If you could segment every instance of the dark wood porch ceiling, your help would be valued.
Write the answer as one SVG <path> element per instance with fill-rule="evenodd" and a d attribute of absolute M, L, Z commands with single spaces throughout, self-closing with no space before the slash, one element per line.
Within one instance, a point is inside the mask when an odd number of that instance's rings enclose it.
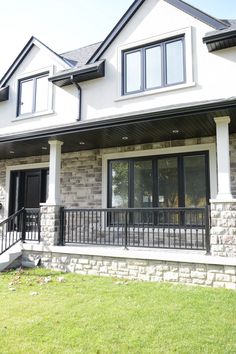
<path fill-rule="evenodd" d="M 138 144 L 178 140 L 201 137 L 215 136 L 216 128 L 215 123 L 213 118 L 217 116 L 231 116 L 230 133 L 236 132 L 236 99 L 231 99 L 222 101 L 209 102 L 199 105 L 190 105 L 179 108 L 174 107 L 164 111 L 159 111 L 146 114 L 141 114 L 133 116 L 103 120 L 95 122 L 79 122 L 74 125 L 5 137 L 0 138 L 0 159 L 6 159 L 20 157 L 44 155 L 49 154 L 49 148 L 48 141 L 51 139 L 57 139 L 64 142 L 62 152 L 68 152 L 113 147 L 117 147 Z"/>

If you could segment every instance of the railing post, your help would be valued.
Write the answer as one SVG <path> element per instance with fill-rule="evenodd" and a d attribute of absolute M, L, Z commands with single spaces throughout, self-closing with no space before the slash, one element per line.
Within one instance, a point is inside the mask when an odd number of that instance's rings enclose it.
<path fill-rule="evenodd" d="M 209 213 L 209 206 L 208 204 L 205 208 L 205 236 L 206 250 L 206 254 L 209 255 L 210 253 L 210 230 Z"/>
<path fill-rule="evenodd" d="M 59 244 L 60 246 L 64 246 L 65 242 L 64 244 L 64 218 L 65 214 L 64 207 L 61 207 L 60 210 L 60 227 L 59 240 Z"/>
<path fill-rule="evenodd" d="M 127 249 L 128 249 L 127 244 L 128 246 L 128 213 L 126 209 L 125 212 L 125 237 L 124 248 Z"/>
<path fill-rule="evenodd" d="M 26 234 L 26 209 L 23 209 L 22 214 L 22 240 L 23 244 L 25 242 Z"/>

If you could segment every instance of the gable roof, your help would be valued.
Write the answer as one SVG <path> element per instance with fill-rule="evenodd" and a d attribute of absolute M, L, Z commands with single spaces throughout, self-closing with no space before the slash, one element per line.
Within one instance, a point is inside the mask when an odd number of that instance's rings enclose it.
<path fill-rule="evenodd" d="M 65 58 L 63 58 L 36 38 L 32 36 L 10 67 L 7 71 L 2 78 L 0 82 L 0 88 L 6 85 L 6 84 L 10 78 L 16 70 L 20 63 L 21 63 L 32 48 L 35 45 L 46 50 L 50 52 L 50 54 L 56 57 L 66 69 L 72 67 L 72 64 Z"/>
<path fill-rule="evenodd" d="M 135 0 L 129 8 L 116 25 L 97 49 L 87 62 L 88 63 L 94 63 L 95 61 L 100 59 L 102 55 L 105 51 L 126 25 L 146 0 Z M 163 0 L 170 4 L 203 22 L 212 27 L 216 30 L 220 30 L 229 27 L 229 23 L 226 21 L 220 20 L 213 17 L 200 10 L 189 4 L 188 4 L 181 0 Z"/>

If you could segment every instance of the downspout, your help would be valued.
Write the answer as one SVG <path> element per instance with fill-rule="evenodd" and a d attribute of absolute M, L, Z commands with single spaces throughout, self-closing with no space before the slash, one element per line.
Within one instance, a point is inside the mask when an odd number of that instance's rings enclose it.
<path fill-rule="evenodd" d="M 79 99 L 79 109 L 78 114 L 77 121 L 81 121 L 82 113 L 82 90 L 80 85 L 75 81 L 74 82 L 74 78 L 72 74 L 71 77 L 71 81 L 76 87 L 79 93 L 78 97 Z"/>

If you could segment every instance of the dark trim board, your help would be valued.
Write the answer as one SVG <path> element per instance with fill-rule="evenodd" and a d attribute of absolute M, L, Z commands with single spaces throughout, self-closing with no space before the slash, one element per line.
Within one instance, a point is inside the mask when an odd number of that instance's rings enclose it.
<path fill-rule="evenodd" d="M 13 75 L 17 68 L 19 66 L 30 51 L 34 45 L 37 45 L 37 43 L 42 46 L 52 54 L 56 56 L 61 62 L 69 68 L 73 67 L 71 63 L 67 60 L 59 55 L 39 40 L 33 36 L 32 36 L 28 42 L 26 44 L 22 50 L 9 68 L 0 81 L 0 88 L 5 86 L 8 81 L 12 75 Z"/>
<path fill-rule="evenodd" d="M 97 129 L 113 127 L 142 122 L 148 122 L 158 120 L 169 120 L 192 115 L 199 115 L 210 114 L 215 116 L 230 115 L 229 110 L 236 110 L 236 97 L 233 98 L 213 101 L 209 101 L 194 103 L 183 106 L 173 106 L 167 107 L 163 110 L 155 111 L 148 113 L 136 114 L 129 116 L 99 120 L 91 122 L 82 122 L 71 125 L 70 126 L 56 127 L 39 131 L 32 131 L 22 134 L 22 133 L 9 136 L 2 136 L 0 139 L 0 143 L 9 143 L 19 141 L 25 141 L 35 139 L 51 138 L 60 137 L 61 135 L 75 133 L 82 133 Z"/>
<path fill-rule="evenodd" d="M 127 11 L 116 25 L 101 44 L 88 61 L 87 64 L 92 63 L 100 59 L 103 54 L 122 30 L 125 26 L 130 20 L 141 6 L 143 5 L 146 0 L 137 0 L 133 2 L 133 3 Z M 229 27 L 229 24 L 221 20 L 219 20 L 188 4 L 183 1 L 179 0 L 164 0 L 182 11 L 203 22 L 207 24 L 211 27 L 216 30 L 224 29 Z"/>
<path fill-rule="evenodd" d="M 176 7 L 186 13 L 194 17 L 212 27 L 218 30 L 224 29 L 230 26 L 228 23 L 222 20 L 217 19 L 212 16 L 189 4 L 183 1 L 179 0 L 164 0 L 168 3 Z"/>
<path fill-rule="evenodd" d="M 59 73 L 50 77 L 49 76 L 49 81 L 58 86 L 61 87 L 73 84 L 74 82 L 78 83 L 89 80 L 100 78 L 105 76 L 105 61 L 103 60 L 93 64 L 84 66 L 83 67 L 69 70 L 62 73 L 59 72 Z"/>
<path fill-rule="evenodd" d="M 204 42 L 207 46 L 209 52 L 211 52 L 236 46 L 236 30 L 231 30 L 233 31 L 228 31 L 220 33 L 215 34 L 207 35 L 203 38 L 203 44 Z"/>
<path fill-rule="evenodd" d="M 0 102 L 7 101 L 9 98 L 9 86 L 4 87 L 0 88 Z"/>

